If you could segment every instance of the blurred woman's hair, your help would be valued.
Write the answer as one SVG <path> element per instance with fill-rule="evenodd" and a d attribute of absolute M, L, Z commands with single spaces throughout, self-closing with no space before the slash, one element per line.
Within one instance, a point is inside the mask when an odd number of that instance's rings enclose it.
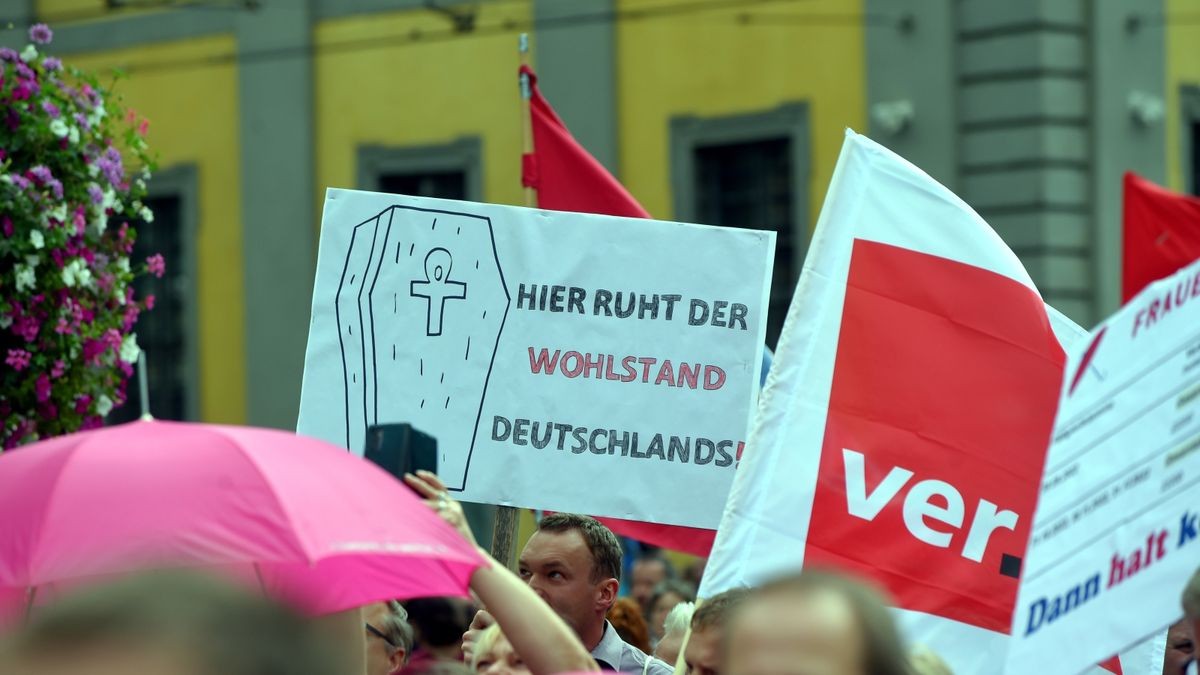
<path fill-rule="evenodd" d="M 607 618 L 625 642 L 634 646 L 645 653 L 651 653 L 648 627 L 639 605 L 636 600 L 628 597 L 618 598 L 608 611 Z"/>
<path fill-rule="evenodd" d="M 695 608 L 695 602 L 683 602 L 676 605 L 667 616 L 664 623 L 664 637 L 671 635 L 682 635 L 687 631 L 690 625 Z"/>

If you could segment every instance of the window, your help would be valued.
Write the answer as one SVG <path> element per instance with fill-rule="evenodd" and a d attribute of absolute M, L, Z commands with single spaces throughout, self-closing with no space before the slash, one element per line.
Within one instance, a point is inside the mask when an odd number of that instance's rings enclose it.
<path fill-rule="evenodd" d="M 770 230 L 778 233 L 768 316 L 767 340 L 769 345 L 774 346 L 781 332 L 797 274 L 793 269 L 794 227 L 792 221 L 793 190 L 790 143 L 787 137 L 746 143 L 698 147 L 695 152 L 697 193 L 697 218 L 702 223 L 726 226 Z"/>
<path fill-rule="evenodd" d="M 681 118 L 672 123 L 673 179 L 677 219 L 722 226 L 769 230 L 778 233 L 767 320 L 767 344 L 773 348 L 778 341 L 803 261 L 808 235 L 806 207 L 808 183 L 806 107 L 800 105 L 789 105 L 767 113 L 715 119 Z"/>
<path fill-rule="evenodd" d="M 402 195 L 476 201 L 482 199 L 480 170 L 481 162 L 480 141 L 476 138 L 467 138 L 443 145 L 412 147 L 390 147 L 370 146 L 359 149 L 359 186 L 364 189 Z"/>
<path fill-rule="evenodd" d="M 1182 113 L 1181 117 L 1182 169 L 1184 181 L 1184 190 L 1193 195 L 1200 196 L 1200 86 L 1182 86 L 1180 93 Z"/>
<path fill-rule="evenodd" d="M 195 282 L 190 258 L 193 233 L 190 223 L 192 203 L 187 171 L 162 172 L 151 180 L 151 196 L 144 201 L 154 214 L 153 223 L 135 222 L 137 236 L 130 261 L 136 268 L 149 256 L 159 252 L 166 261 L 166 271 L 162 278 L 144 274 L 134 281 L 133 287 L 138 298 L 155 295 L 154 309 L 141 313 L 134 330 L 145 357 L 150 412 L 156 419 L 179 420 L 196 419 L 199 382 L 195 367 L 195 332 L 192 326 L 191 316 Z M 128 382 L 126 403 L 108 416 L 107 423 L 114 424 L 138 419 L 142 409 L 137 372 Z"/>

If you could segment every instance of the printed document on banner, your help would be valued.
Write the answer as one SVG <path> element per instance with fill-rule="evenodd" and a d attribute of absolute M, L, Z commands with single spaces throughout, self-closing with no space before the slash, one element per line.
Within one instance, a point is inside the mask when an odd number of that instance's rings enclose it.
<path fill-rule="evenodd" d="M 1200 265 L 1199 261 L 1146 289 L 1072 351 L 1064 380 L 1059 413 L 1045 471 L 1012 626 L 1013 639 L 1005 672 L 1013 675 L 1037 672 L 1076 673 L 1181 618 L 1179 599 L 1183 585 L 1200 564 L 1200 376 Z"/>

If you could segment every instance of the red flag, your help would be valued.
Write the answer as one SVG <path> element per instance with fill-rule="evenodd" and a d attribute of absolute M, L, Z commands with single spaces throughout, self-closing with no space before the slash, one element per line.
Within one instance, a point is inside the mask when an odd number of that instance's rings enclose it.
<path fill-rule="evenodd" d="M 605 168 L 577 142 L 538 89 L 536 76 L 528 66 L 522 66 L 520 72 L 528 76 L 531 92 L 530 105 L 534 152 L 522 157 L 522 183 L 537 190 L 538 207 L 548 209 L 630 217 L 650 218 L 649 214 Z M 704 556 L 710 552 L 716 531 L 610 518 L 599 518 L 603 523 L 618 534 L 658 546 Z"/>
<path fill-rule="evenodd" d="M 528 76 L 531 90 L 530 108 L 535 152 L 523 157 L 523 185 L 536 189 L 539 208 L 629 217 L 650 218 L 649 214 L 607 170 L 577 142 L 538 89 L 536 76 L 530 68 L 522 66 L 520 72 Z"/>
<path fill-rule="evenodd" d="M 1123 242 L 1123 301 L 1127 301 L 1152 282 L 1169 275 L 1200 257 L 1200 199 L 1172 192 L 1140 177 L 1130 171 L 1124 175 Z"/>

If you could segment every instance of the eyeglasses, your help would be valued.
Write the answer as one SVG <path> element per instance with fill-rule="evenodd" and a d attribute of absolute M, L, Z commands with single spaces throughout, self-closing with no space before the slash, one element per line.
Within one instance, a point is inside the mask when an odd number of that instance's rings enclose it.
<path fill-rule="evenodd" d="M 387 644 L 394 649 L 398 649 L 399 647 L 381 631 L 369 623 L 364 623 L 367 632 L 382 640 Z"/>

